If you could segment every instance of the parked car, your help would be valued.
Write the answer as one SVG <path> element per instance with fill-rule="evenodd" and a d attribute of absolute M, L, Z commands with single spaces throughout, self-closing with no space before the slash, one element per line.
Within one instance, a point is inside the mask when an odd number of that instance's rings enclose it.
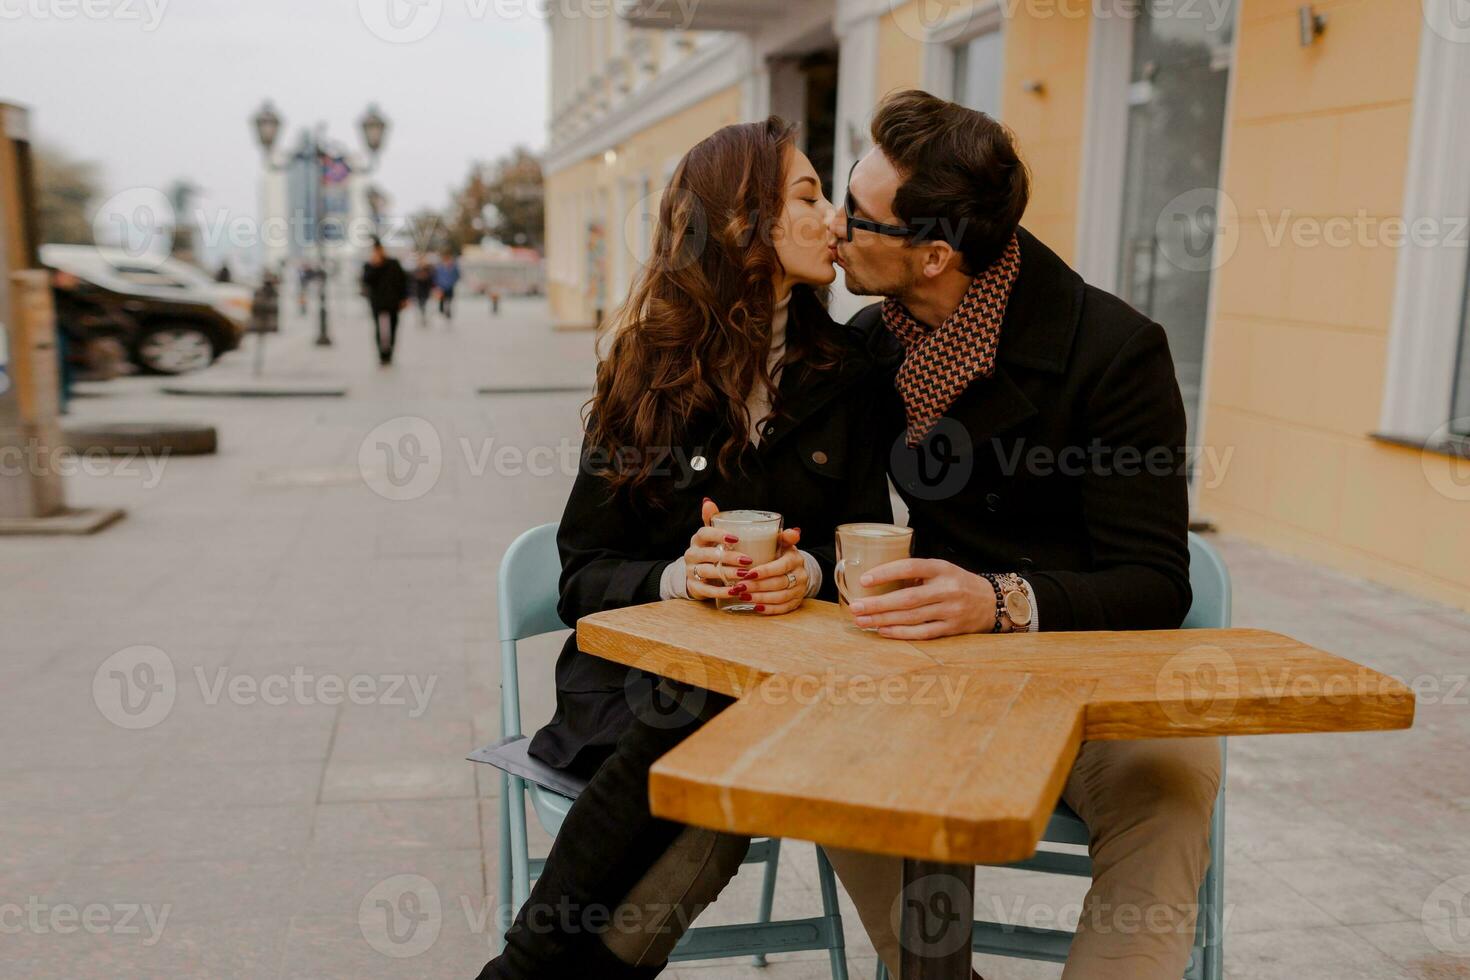
<path fill-rule="evenodd" d="M 41 262 L 50 269 L 65 272 L 81 281 L 80 294 L 91 305 L 107 311 L 111 334 L 121 341 L 133 362 L 144 370 L 161 374 L 180 374 L 205 368 L 222 354 L 238 347 L 250 321 L 252 292 L 247 286 L 217 283 L 207 273 L 179 260 L 140 259 L 118 249 L 52 244 L 41 247 Z"/>

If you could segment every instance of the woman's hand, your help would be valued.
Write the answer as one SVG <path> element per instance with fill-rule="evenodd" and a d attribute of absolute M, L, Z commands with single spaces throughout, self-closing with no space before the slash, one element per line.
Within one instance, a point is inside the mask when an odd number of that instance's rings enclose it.
<path fill-rule="evenodd" d="M 756 611 L 764 615 L 779 615 L 793 611 L 801 606 L 808 591 L 809 579 L 805 560 L 798 549 L 800 529 L 782 530 L 778 555 L 772 562 L 755 567 L 748 572 L 744 587 L 750 600 L 756 603 Z"/>
<path fill-rule="evenodd" d="M 684 556 L 687 592 L 692 599 L 740 598 L 755 602 L 759 614 L 778 615 L 797 609 L 804 600 L 809 584 L 805 561 L 797 548 L 800 538 L 800 529 L 781 531 L 779 555 L 771 562 L 756 567 L 750 557 L 740 552 L 738 538 L 710 525 L 719 510 L 715 502 L 705 499 L 702 509 L 703 526 L 693 535 Z"/>

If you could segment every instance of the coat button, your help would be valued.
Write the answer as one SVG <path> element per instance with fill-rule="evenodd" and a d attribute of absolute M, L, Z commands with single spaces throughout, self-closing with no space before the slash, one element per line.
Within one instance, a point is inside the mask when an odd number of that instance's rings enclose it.
<path fill-rule="evenodd" d="M 1018 562 L 1020 570 L 1024 572 L 1029 571 L 1034 567 L 1034 561 L 1028 557 L 1021 557 Z"/>
<path fill-rule="evenodd" d="M 992 512 L 997 511 L 1000 503 L 1000 496 L 995 493 L 988 493 L 985 498 L 987 509 Z"/>
<path fill-rule="evenodd" d="M 707 461 L 705 457 L 701 455 L 696 455 L 691 459 L 690 464 L 691 468 L 697 472 L 701 472 L 705 470 L 707 466 Z"/>
<path fill-rule="evenodd" d="M 775 431 L 775 426 L 772 424 L 767 424 L 764 430 L 765 436 L 769 437 L 774 435 Z"/>
<path fill-rule="evenodd" d="M 811 458 L 814 463 L 820 466 L 828 463 L 829 457 L 824 451 L 819 450 L 812 453 Z"/>

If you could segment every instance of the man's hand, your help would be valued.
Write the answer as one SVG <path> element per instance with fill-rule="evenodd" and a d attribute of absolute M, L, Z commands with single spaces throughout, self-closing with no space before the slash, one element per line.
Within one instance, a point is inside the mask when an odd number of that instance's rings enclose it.
<path fill-rule="evenodd" d="M 866 587 L 902 580 L 912 580 L 912 585 L 887 594 L 853 601 L 851 607 L 860 628 L 877 627 L 881 636 L 907 640 L 921 640 L 966 633 L 990 633 L 994 627 L 997 602 L 996 591 L 987 579 L 943 560 L 910 558 L 883 564 L 862 575 L 860 582 Z"/>

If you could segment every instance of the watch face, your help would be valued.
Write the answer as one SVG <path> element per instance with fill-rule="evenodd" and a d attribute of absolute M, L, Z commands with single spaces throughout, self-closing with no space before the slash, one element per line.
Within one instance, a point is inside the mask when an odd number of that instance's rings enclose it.
<path fill-rule="evenodd" d="M 1005 598 L 1006 615 L 1016 627 L 1026 627 L 1030 624 L 1032 612 L 1030 602 L 1024 591 L 1016 590 L 1006 593 Z"/>

